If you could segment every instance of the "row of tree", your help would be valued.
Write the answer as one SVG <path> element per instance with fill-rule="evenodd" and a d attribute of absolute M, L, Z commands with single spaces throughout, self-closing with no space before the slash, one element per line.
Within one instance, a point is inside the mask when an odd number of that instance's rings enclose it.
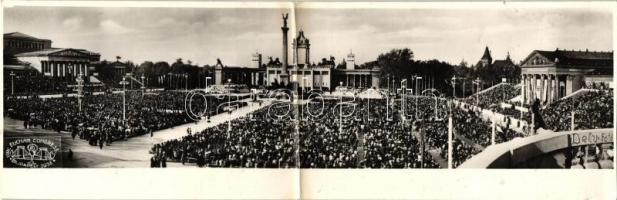
<path fill-rule="evenodd" d="M 434 59 L 430 60 L 415 60 L 413 51 L 407 47 L 402 49 L 394 49 L 388 52 L 380 54 L 375 61 L 367 62 L 356 67 L 366 69 L 379 68 L 381 76 L 381 88 L 387 87 L 388 82 L 399 82 L 404 79 L 408 79 L 410 84 L 413 84 L 411 78 L 415 75 L 425 77 L 430 80 L 430 85 L 445 94 L 452 94 L 453 77 L 457 76 L 455 85 L 460 95 L 464 90 L 466 94 L 472 93 L 472 80 L 481 79 L 483 88 L 499 83 L 503 77 L 510 82 L 517 82 L 520 77 L 520 67 L 513 65 L 468 66 L 464 61 L 456 65 Z M 131 72 L 138 80 L 143 74 L 149 87 L 182 88 L 205 87 L 205 77 L 214 77 L 214 66 L 207 65 L 199 66 L 188 60 L 186 62 L 179 58 L 172 64 L 163 61 L 153 62 L 149 60 L 137 65 L 129 61 L 124 62 L 114 61 L 116 62 L 103 61 L 95 65 L 101 79 L 118 81 L 118 66 L 124 66 L 125 72 Z M 334 64 L 334 57 L 329 60 L 323 59 L 323 64 Z M 335 68 L 344 68 L 344 60 Z M 211 79 L 209 84 L 214 83 Z"/>
<path fill-rule="evenodd" d="M 501 82 L 503 77 L 509 82 L 518 82 L 520 79 L 520 67 L 514 64 L 508 65 L 469 66 L 463 60 L 459 65 L 454 65 L 434 59 L 430 60 L 414 60 L 414 54 L 412 50 L 408 48 L 402 49 L 394 49 L 386 53 L 380 54 L 376 61 L 364 63 L 360 68 L 369 68 L 380 67 L 381 77 L 381 88 L 388 84 L 385 80 L 389 80 L 397 83 L 404 79 L 408 79 L 408 84 L 413 84 L 411 79 L 414 75 L 423 77 L 426 81 L 428 77 L 431 81 L 431 86 L 445 94 L 451 96 L 454 85 L 457 91 L 457 96 L 470 94 L 474 88 L 472 81 L 477 79 L 481 80 L 480 88 L 485 88 Z"/>

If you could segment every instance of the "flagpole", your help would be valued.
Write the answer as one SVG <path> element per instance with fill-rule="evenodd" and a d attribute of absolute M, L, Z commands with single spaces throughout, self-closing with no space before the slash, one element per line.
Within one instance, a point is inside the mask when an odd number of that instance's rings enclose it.
<path fill-rule="evenodd" d="M 453 160 L 452 161 L 453 154 L 452 156 L 453 150 L 453 143 L 452 139 L 453 133 L 452 128 L 453 130 L 452 118 L 452 114 L 451 112 L 448 118 L 448 169 L 452 169 L 453 167 L 452 162 Z"/>

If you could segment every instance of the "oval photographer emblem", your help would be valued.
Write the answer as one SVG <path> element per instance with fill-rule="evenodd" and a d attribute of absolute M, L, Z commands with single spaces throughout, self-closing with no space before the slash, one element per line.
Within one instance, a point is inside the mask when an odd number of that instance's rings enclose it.
<path fill-rule="evenodd" d="M 56 156 L 59 149 L 55 142 L 51 140 L 47 139 L 39 138 L 25 138 L 15 140 L 9 143 L 5 150 L 5 156 L 9 159 L 11 163 L 22 167 L 33 168 L 46 168 L 52 166 L 56 161 Z"/>

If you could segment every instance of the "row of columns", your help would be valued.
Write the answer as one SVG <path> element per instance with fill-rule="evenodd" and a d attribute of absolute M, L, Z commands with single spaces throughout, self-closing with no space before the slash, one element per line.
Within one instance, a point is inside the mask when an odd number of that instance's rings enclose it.
<path fill-rule="evenodd" d="M 41 69 L 43 74 L 48 73 L 53 77 L 66 77 L 68 76 L 73 77 L 78 75 L 81 73 L 87 76 L 88 74 L 88 63 L 84 62 L 57 61 L 41 61 Z"/>
<path fill-rule="evenodd" d="M 260 85 L 258 81 L 262 79 L 261 77 L 261 74 L 258 72 L 251 72 L 251 85 Z"/>
<path fill-rule="evenodd" d="M 366 88 L 371 87 L 372 83 L 372 79 L 371 75 L 355 74 L 346 74 L 346 77 L 345 86 L 350 86 L 354 88 Z"/>
<path fill-rule="evenodd" d="M 252 72 L 230 71 L 221 71 L 221 73 L 216 72 L 214 77 L 217 84 L 222 84 L 227 83 L 227 79 L 231 79 L 232 83 L 240 84 L 255 85 L 259 85 L 265 81 L 266 77 L 259 72 Z"/>
<path fill-rule="evenodd" d="M 561 96 L 559 89 L 559 76 L 552 74 L 522 74 L 522 84 L 523 86 L 521 90 L 523 101 L 528 104 L 532 104 L 538 98 L 542 104 L 547 104 L 560 98 Z"/>

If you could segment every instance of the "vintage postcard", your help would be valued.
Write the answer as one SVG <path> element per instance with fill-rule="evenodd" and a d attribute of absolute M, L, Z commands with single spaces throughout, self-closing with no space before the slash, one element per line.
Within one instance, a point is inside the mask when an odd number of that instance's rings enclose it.
<path fill-rule="evenodd" d="M 343 179 L 328 179 L 345 174 L 397 173 L 430 174 L 466 174 L 470 168 L 477 174 L 500 172 L 507 173 L 525 169 L 532 173 L 569 173 L 614 175 L 615 122 L 614 117 L 614 3 L 546 4 L 458 4 L 448 6 L 438 3 L 410 4 L 382 3 L 298 3 L 286 2 L 265 4 L 137 2 L 123 6 L 101 2 L 24 2 L 8 1 L 3 7 L 3 169 L 8 173 L 56 173 L 60 170 L 72 173 L 78 168 L 99 171 L 133 170 L 166 174 L 194 172 L 233 174 L 281 172 L 280 182 L 260 186 L 275 189 L 282 184 L 280 196 L 241 196 L 245 198 L 376 198 L 372 196 L 348 196 L 320 194 L 322 182 L 334 183 Z M 602 187 L 616 184 L 607 177 L 594 180 Z M 613 198 L 615 191 L 598 189 L 601 198 Z M 398 194 L 385 198 L 422 198 L 414 195 Z M 425 198 L 454 199 L 458 197 L 434 195 Z M 204 192 L 205 197 L 230 198 Z"/>

